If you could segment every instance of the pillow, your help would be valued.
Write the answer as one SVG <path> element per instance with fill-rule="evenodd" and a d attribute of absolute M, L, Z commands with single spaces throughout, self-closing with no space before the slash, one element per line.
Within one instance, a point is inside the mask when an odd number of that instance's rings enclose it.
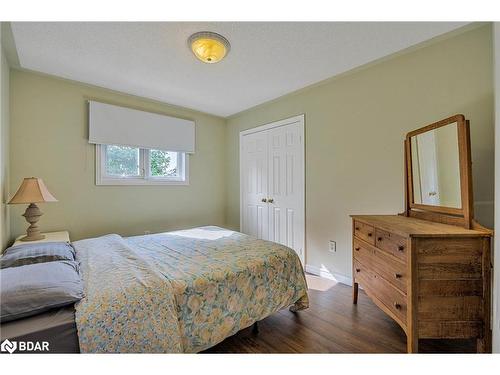
<path fill-rule="evenodd" d="M 48 242 L 46 243 L 42 243 L 22 244 L 8 248 L 0 259 L 0 268 L 14 267 L 37 263 L 48 262 L 60 260 L 64 260 L 75 261 L 75 252 L 73 248 L 69 243 L 63 242 Z"/>
<path fill-rule="evenodd" d="M 1 287 L 0 294 L 0 321 L 5 322 L 37 314 L 53 308 L 71 304 L 83 298 L 83 283 L 80 277 L 78 263 L 74 261 L 55 261 L 0 269 L 0 283 Z"/>

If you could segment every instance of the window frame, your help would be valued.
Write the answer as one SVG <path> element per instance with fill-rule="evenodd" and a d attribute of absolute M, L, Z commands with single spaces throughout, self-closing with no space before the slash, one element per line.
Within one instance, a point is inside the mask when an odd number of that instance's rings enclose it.
<path fill-rule="evenodd" d="M 125 177 L 106 175 L 106 164 L 107 156 L 105 144 L 96 144 L 96 177 L 95 181 L 96 185 L 182 185 L 189 185 L 189 154 L 184 152 L 177 152 L 178 156 L 177 160 L 181 171 L 181 177 L 170 177 L 154 176 L 150 175 L 150 149 L 142 148 L 139 147 L 139 164 L 140 176 L 123 176 Z"/>

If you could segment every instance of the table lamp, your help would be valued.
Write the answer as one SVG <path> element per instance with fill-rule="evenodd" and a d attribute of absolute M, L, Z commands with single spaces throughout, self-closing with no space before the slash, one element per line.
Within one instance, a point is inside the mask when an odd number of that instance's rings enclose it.
<path fill-rule="evenodd" d="M 57 202 L 57 200 L 48 190 L 41 178 L 32 177 L 30 178 L 25 178 L 17 191 L 8 204 L 29 204 L 24 214 L 22 215 L 30 225 L 27 229 L 27 235 L 20 240 L 23 241 L 33 241 L 45 239 L 45 236 L 41 234 L 37 223 L 42 213 L 36 204 L 36 203 Z"/>

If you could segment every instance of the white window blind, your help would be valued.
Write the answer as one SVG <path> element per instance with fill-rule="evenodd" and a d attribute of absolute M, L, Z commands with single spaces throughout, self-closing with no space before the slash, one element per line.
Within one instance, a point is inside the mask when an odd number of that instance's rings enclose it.
<path fill-rule="evenodd" d="M 194 121 L 187 120 L 154 113 L 141 111 L 94 101 L 89 101 L 89 142 L 95 144 L 105 144 L 131 146 L 143 148 L 191 153 L 195 152 L 195 125 Z"/>

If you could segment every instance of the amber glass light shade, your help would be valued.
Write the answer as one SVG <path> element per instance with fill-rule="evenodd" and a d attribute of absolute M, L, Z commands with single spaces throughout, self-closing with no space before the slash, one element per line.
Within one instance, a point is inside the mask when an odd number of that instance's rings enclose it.
<path fill-rule="evenodd" d="M 194 34 L 190 37 L 188 42 L 193 53 L 200 61 L 211 64 L 219 62 L 226 56 L 230 49 L 230 44 L 224 37 L 218 34 L 210 32 L 201 32 Z"/>

